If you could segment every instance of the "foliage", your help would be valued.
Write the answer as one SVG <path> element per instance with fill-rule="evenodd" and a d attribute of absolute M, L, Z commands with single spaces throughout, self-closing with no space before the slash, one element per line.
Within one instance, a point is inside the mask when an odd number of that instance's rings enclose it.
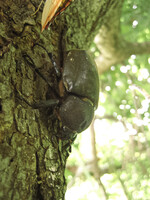
<path fill-rule="evenodd" d="M 123 10 L 121 18 L 122 26 L 121 25 L 122 31 L 123 35 L 124 33 L 125 38 L 130 40 L 133 41 L 141 42 L 145 41 L 149 41 L 150 39 L 149 20 L 149 19 L 150 1 L 138 0 L 133 0 L 135 1 L 130 0 L 126 0 L 124 3 Z"/>

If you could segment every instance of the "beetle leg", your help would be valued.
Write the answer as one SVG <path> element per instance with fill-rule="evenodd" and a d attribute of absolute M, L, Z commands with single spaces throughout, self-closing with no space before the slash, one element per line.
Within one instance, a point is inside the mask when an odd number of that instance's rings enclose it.
<path fill-rule="evenodd" d="M 23 55 L 23 56 L 25 60 L 28 64 L 30 66 L 31 66 L 32 69 L 44 80 L 45 80 L 48 85 L 49 85 L 50 89 L 54 95 L 55 97 L 59 97 L 58 93 L 53 89 L 53 83 L 49 82 L 47 78 L 41 73 L 40 72 L 39 70 L 35 65 L 33 61 L 30 56 L 29 56 L 26 54 Z"/>
<path fill-rule="evenodd" d="M 68 140 L 66 144 L 62 147 L 62 149 L 64 152 L 67 148 L 70 154 L 71 152 L 71 146 L 74 142 L 77 136 L 76 134 L 72 139 L 66 139 L 67 140 Z M 65 139 L 61 139 L 64 140 L 65 140 Z"/>
<path fill-rule="evenodd" d="M 37 103 L 35 103 L 32 105 L 35 109 L 40 108 L 47 108 L 53 106 L 58 105 L 59 101 L 58 99 L 52 99 L 48 100 L 43 100 Z"/>
<path fill-rule="evenodd" d="M 50 58 L 54 68 L 57 76 L 60 78 L 61 76 L 61 71 L 60 67 L 58 67 L 57 63 L 56 63 L 54 58 L 52 54 L 53 53 L 48 53 L 48 54 Z M 65 90 L 65 88 L 62 80 L 61 78 L 58 85 L 59 89 L 59 96 L 62 97 L 64 96 Z"/>
<path fill-rule="evenodd" d="M 32 59 L 31 60 L 31 56 L 30 58 L 27 54 L 24 54 L 23 56 L 25 60 L 29 65 L 30 66 L 31 66 L 34 71 L 44 80 L 45 80 L 50 87 L 54 86 L 52 85 L 54 84 L 50 83 L 44 75 L 40 73 L 39 69 L 36 67 Z"/>
<path fill-rule="evenodd" d="M 61 76 L 61 72 L 60 69 L 55 61 L 53 57 L 53 54 L 52 53 L 48 53 L 50 59 L 52 63 L 55 70 L 57 76 L 60 77 Z"/>
<path fill-rule="evenodd" d="M 58 105 L 59 101 L 58 99 L 52 99 L 46 100 L 42 100 L 38 102 L 30 103 L 24 98 L 20 91 L 17 90 L 17 95 L 18 99 L 23 100 L 26 104 L 35 109 L 44 108 L 52 107 Z"/>

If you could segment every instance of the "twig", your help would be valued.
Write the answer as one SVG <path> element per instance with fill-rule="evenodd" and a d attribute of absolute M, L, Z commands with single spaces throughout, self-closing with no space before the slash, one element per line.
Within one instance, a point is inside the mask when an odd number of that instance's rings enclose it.
<path fill-rule="evenodd" d="M 37 9 L 31 16 L 34 16 L 39 10 L 44 0 L 41 0 L 41 1 Z"/>
<path fill-rule="evenodd" d="M 103 195 L 104 199 L 104 200 L 108 200 L 109 199 L 105 187 L 102 182 L 100 178 L 101 173 L 100 172 L 99 166 L 98 165 L 98 161 L 96 147 L 96 141 L 95 137 L 94 124 L 95 119 L 94 119 L 90 127 L 91 136 L 91 140 L 92 152 L 93 160 L 92 158 L 93 166 L 92 164 L 93 170 L 92 168 L 93 175 L 99 185 Z"/>

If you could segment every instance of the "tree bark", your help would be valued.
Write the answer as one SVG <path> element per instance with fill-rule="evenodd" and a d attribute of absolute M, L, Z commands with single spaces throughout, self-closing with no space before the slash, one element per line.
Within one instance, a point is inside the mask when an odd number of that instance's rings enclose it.
<path fill-rule="evenodd" d="M 53 200 L 64 199 L 66 184 L 64 176 L 64 172 L 67 158 L 69 154 L 69 148 L 67 148 L 69 141 L 60 139 L 56 137 L 59 125 L 59 121 L 53 109 L 34 109 L 29 105 L 38 101 L 54 98 L 54 91 L 57 90 L 58 84 L 57 77 L 48 53 L 53 53 L 56 59 L 57 64 L 62 65 L 62 51 L 73 49 L 88 49 L 97 32 L 103 23 L 106 16 L 112 12 L 113 5 L 119 3 L 121 0 L 97 0 L 93 1 L 89 0 L 75 0 L 69 8 L 61 15 L 56 18 L 48 29 L 41 33 L 41 14 L 43 5 L 35 16 L 33 14 L 40 4 L 40 0 L 28 0 L 24 1 L 16 0 L 0 0 L 0 175 L 0 199 L 5 200 L 14 200 L 18 199 L 25 200 Z M 46 77 L 46 81 L 37 73 L 37 69 Z"/>

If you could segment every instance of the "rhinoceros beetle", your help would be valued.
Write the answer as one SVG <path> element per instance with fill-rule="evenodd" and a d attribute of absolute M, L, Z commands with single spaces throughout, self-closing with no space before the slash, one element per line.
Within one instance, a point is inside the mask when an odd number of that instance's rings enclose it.
<path fill-rule="evenodd" d="M 55 106 L 55 110 L 60 121 L 60 129 L 57 136 L 63 139 L 71 139 L 75 137 L 77 133 L 79 133 L 88 128 L 92 121 L 94 114 L 94 112 L 98 105 L 99 93 L 99 79 L 97 69 L 95 63 L 89 55 L 85 50 L 71 50 L 64 53 L 62 64 L 62 68 L 58 68 L 58 67 L 51 54 L 49 54 L 50 58 L 52 62 L 56 72 L 60 78 L 59 81 L 59 99 L 53 99 L 42 102 L 38 104 L 34 104 L 34 108 L 53 106 Z"/>
<path fill-rule="evenodd" d="M 74 137 L 75 133 L 79 133 L 88 128 L 92 121 L 94 114 L 94 112 L 98 105 L 99 93 L 99 79 L 97 69 L 95 63 L 91 58 L 88 53 L 84 50 L 72 50 L 64 53 L 61 79 L 59 85 L 59 93 L 61 97 L 61 103 L 58 112 L 59 118 L 62 124 L 62 128 L 60 132 L 62 138 Z M 53 60 L 53 65 L 56 66 L 56 64 Z"/>

